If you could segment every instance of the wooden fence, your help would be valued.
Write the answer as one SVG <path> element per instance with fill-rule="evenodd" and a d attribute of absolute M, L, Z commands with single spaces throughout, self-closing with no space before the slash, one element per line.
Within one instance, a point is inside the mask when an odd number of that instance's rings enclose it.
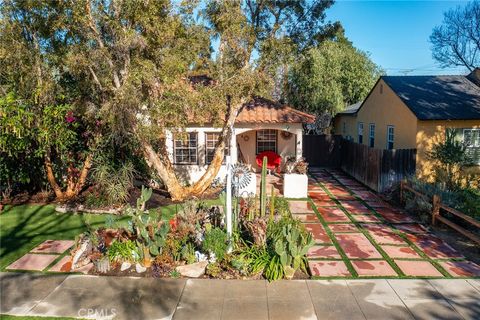
<path fill-rule="evenodd" d="M 404 178 L 415 174 L 416 166 L 416 149 L 407 149 L 385 150 L 370 148 L 368 146 L 345 140 L 343 140 L 341 149 L 342 157 L 341 168 L 356 179 L 376 191 L 382 192 L 400 182 Z"/>
<path fill-rule="evenodd" d="M 480 245 L 480 237 L 446 218 L 447 217 L 440 215 L 444 212 L 448 213 L 463 221 L 465 223 L 470 226 L 475 227 L 480 229 L 480 221 L 477 220 L 455 209 L 442 204 L 440 196 L 434 195 L 430 198 L 424 194 L 416 190 L 406 182 L 401 181 L 400 186 L 400 199 L 403 204 L 403 202 L 405 191 L 410 192 L 422 198 L 427 202 L 432 204 L 432 224 L 435 225 L 439 221 L 443 223 Z"/>
<path fill-rule="evenodd" d="M 344 139 L 338 135 L 303 135 L 303 154 L 310 166 L 331 167 L 340 167 L 346 172 L 375 191 L 381 192 L 398 183 L 406 177 L 415 174 L 416 164 L 416 149 L 383 150 L 370 148 L 368 146 L 355 143 Z"/>

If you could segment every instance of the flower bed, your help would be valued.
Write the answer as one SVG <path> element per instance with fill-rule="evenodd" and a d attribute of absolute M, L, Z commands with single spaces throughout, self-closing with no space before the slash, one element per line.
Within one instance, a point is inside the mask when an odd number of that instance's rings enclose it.
<path fill-rule="evenodd" d="M 254 198 L 235 198 L 233 235 L 230 240 L 225 230 L 223 208 L 218 206 L 207 206 L 203 201 L 189 201 L 184 203 L 171 220 L 165 220 L 160 214 L 144 209 L 151 195 L 151 189 L 143 189 L 135 207 L 128 206 L 121 215 L 128 217 L 128 227 L 117 227 L 115 221 L 109 221 L 110 228 L 91 229 L 79 237 L 72 253 L 72 268 L 94 262 L 93 273 L 111 275 L 137 275 L 157 277 L 177 277 L 181 276 L 223 278 L 263 278 L 274 280 L 283 278 L 306 277 L 308 273 L 305 255 L 308 249 L 313 243 L 311 236 L 298 220 L 293 219 L 288 207 L 288 202 L 282 198 L 276 198 L 273 193 L 270 197 L 263 196 Z"/>

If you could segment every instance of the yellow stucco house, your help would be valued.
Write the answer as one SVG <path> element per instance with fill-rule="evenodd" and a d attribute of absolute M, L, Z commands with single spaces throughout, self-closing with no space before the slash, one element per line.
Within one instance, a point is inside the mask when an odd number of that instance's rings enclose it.
<path fill-rule="evenodd" d="M 458 138 L 464 142 L 478 165 L 473 166 L 467 169 L 480 172 L 480 69 L 478 68 L 467 76 L 382 76 L 377 82 L 365 100 L 349 107 L 334 118 L 333 123 L 333 133 L 342 135 L 344 138 L 379 149 L 417 149 L 417 177 L 428 180 L 432 175 L 432 163 L 428 160 L 427 153 L 437 143 L 445 139 L 446 130 L 455 130 Z"/>

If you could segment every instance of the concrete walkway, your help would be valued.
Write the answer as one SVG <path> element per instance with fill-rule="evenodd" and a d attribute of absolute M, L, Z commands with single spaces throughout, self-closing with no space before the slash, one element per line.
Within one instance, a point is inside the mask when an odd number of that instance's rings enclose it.
<path fill-rule="evenodd" d="M 282 281 L 270 283 L 263 281 L 163 279 L 139 278 L 102 277 L 78 275 L 52 275 L 8 272 L 0 273 L 1 293 L 0 313 L 16 315 L 81 317 L 81 318 L 152 319 L 350 319 L 480 319 L 480 279 L 449 279 L 421 280 L 410 279 L 314 280 Z"/>

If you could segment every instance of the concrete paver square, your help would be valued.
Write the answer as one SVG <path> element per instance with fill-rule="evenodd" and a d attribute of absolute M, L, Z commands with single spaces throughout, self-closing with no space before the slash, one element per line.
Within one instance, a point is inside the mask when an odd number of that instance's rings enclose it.
<path fill-rule="evenodd" d="M 347 277 L 351 275 L 343 261 L 329 261 L 325 260 L 319 261 L 309 260 L 309 267 L 313 276 L 320 277 Z"/>
<path fill-rule="evenodd" d="M 430 262 L 426 261 L 419 261 L 399 260 L 395 260 L 395 262 L 404 273 L 409 276 L 430 277 L 444 277 Z"/>
<path fill-rule="evenodd" d="M 302 301 L 295 301 L 285 300 L 274 298 L 269 297 L 268 302 L 268 311 L 270 319 L 287 320 L 294 319 L 311 319 L 313 320 L 318 319 L 316 315 L 314 307 L 310 298 Z M 248 319 L 247 317 L 242 319 Z"/>
<path fill-rule="evenodd" d="M 332 243 L 332 240 L 330 239 L 322 225 L 319 223 L 306 223 L 304 225 L 307 231 L 309 231 L 312 235 L 312 236 L 316 243 Z M 317 222 L 319 222 L 318 220 L 317 218 Z"/>
<path fill-rule="evenodd" d="M 405 300 L 404 302 L 407 307 L 416 319 L 439 319 L 458 320 L 463 319 L 453 308 L 446 300 L 440 300 L 426 299 L 424 300 Z"/>
<path fill-rule="evenodd" d="M 408 300 L 441 299 L 443 298 L 439 292 L 430 284 L 428 280 L 416 279 L 390 279 L 387 280 L 392 287 L 400 298 L 404 301 Z"/>
<path fill-rule="evenodd" d="M 357 221 L 358 222 L 380 222 L 380 220 L 375 216 L 371 214 L 356 214 L 358 215 L 353 215 L 353 219 Z"/>
<path fill-rule="evenodd" d="M 341 257 L 337 250 L 334 246 L 313 246 L 308 250 L 307 257 L 310 259 L 321 259 L 325 258 L 336 259 L 340 259 Z"/>
<path fill-rule="evenodd" d="M 267 299 L 258 299 L 254 297 L 242 297 L 235 299 L 225 299 L 223 303 L 223 307 L 221 319 L 230 320 L 255 319 L 261 320 L 263 319 L 268 320 L 268 306 Z"/>
<path fill-rule="evenodd" d="M 66 279 L 66 275 L 46 275 L 30 273 L 22 273 L 7 272 L 3 273 L 0 273 L 0 314 L 24 315 L 51 292 Z"/>
<path fill-rule="evenodd" d="M 403 303 L 400 299 L 396 300 L 379 299 L 381 300 L 359 300 L 358 303 L 363 313 L 368 320 L 382 320 L 386 319 L 409 320 L 414 320 L 413 316 L 408 309 Z"/>
<path fill-rule="evenodd" d="M 371 233 L 371 237 L 375 240 L 374 241 L 380 244 L 390 244 L 394 245 L 405 244 L 406 246 L 406 242 L 398 235 L 392 232 L 374 232 L 376 233 Z"/>
<path fill-rule="evenodd" d="M 70 272 L 71 266 L 71 257 L 69 256 L 64 256 L 64 257 L 48 270 L 48 271 L 53 272 Z"/>
<path fill-rule="evenodd" d="M 373 245 L 369 245 L 359 246 L 351 245 L 343 244 L 345 245 L 341 245 L 347 257 L 351 259 L 375 259 L 382 258 L 381 254 L 377 251 Z"/>
<path fill-rule="evenodd" d="M 427 281 L 446 299 L 449 300 L 470 300 L 474 299 L 479 298 L 479 293 L 470 283 L 465 280 L 461 279 L 432 279 Z"/>
<path fill-rule="evenodd" d="M 42 271 L 56 259 L 60 256 L 56 255 L 42 254 L 27 254 L 22 257 L 13 263 L 9 265 L 6 269 L 13 270 L 23 270 Z"/>
<path fill-rule="evenodd" d="M 468 320 L 476 320 L 480 319 L 480 299 L 476 298 L 475 299 L 465 300 L 467 299 L 457 300 L 450 300 L 448 301 L 451 306 L 465 319 Z"/>
<path fill-rule="evenodd" d="M 417 259 L 421 259 L 421 257 L 415 250 L 410 247 L 398 246 L 392 246 L 382 245 L 381 248 L 386 252 L 389 257 L 394 258 L 400 258 Z"/>
<path fill-rule="evenodd" d="M 101 277 L 80 275 L 82 276 L 69 276 L 60 286 L 41 302 L 32 309 L 28 315 L 62 317 L 79 317 L 79 309 L 92 309 L 110 316 L 115 312 L 115 319 L 143 319 L 168 318 L 173 315 L 185 285 L 185 280 L 179 279 L 163 279 L 116 277 Z M 201 307 L 207 304 L 200 301 L 195 305 Z M 91 288 L 99 288 L 102 290 L 95 290 Z M 223 304 L 223 299 L 218 301 Z M 220 311 L 222 306 L 220 303 Z"/>
<path fill-rule="evenodd" d="M 310 296 L 306 282 L 303 280 L 293 280 L 289 281 L 277 281 L 266 283 L 267 295 L 268 299 L 275 299 L 287 301 L 300 301 L 309 300 Z"/>
<path fill-rule="evenodd" d="M 312 205 L 309 201 L 289 201 L 289 206 L 291 213 L 308 213 L 313 214 L 314 212 Z"/>
<path fill-rule="evenodd" d="M 348 224 L 333 224 L 329 225 L 329 229 L 330 228 L 332 232 L 337 233 L 358 233 L 359 231 L 359 230 L 355 225 L 350 223 L 351 224 L 346 223 Z"/>
<path fill-rule="evenodd" d="M 294 214 L 293 217 L 296 218 L 305 223 L 320 223 L 319 219 L 318 218 L 315 214 Z"/>
<path fill-rule="evenodd" d="M 337 205 L 337 203 L 332 200 L 316 200 L 314 197 L 313 200 L 314 204 L 318 207 L 332 207 Z"/>
<path fill-rule="evenodd" d="M 48 253 L 61 254 L 63 253 L 70 248 L 75 244 L 75 241 L 71 240 L 47 240 L 42 243 L 33 249 L 32 248 L 31 253 Z"/>
<path fill-rule="evenodd" d="M 412 223 L 414 224 L 399 224 L 395 226 L 398 229 L 404 232 L 409 233 L 419 234 L 423 234 L 427 233 L 427 229 L 423 226 L 417 223 Z"/>
<path fill-rule="evenodd" d="M 370 201 L 379 200 L 379 198 L 373 193 L 369 191 L 355 191 L 355 194 L 361 199 L 366 201 L 366 200 Z"/>
<path fill-rule="evenodd" d="M 359 300 L 381 300 L 386 299 L 391 300 L 396 299 L 400 300 L 393 289 L 385 279 L 355 279 L 351 280 L 346 280 L 347 284 L 355 297 Z"/>
<path fill-rule="evenodd" d="M 363 313 L 354 297 L 350 295 L 340 296 L 339 299 L 334 300 L 318 298 L 312 298 L 312 302 L 313 302 L 318 319 L 325 320 L 323 319 L 334 320 L 342 319 L 357 320 L 365 320 Z"/>
<path fill-rule="evenodd" d="M 441 245 L 431 247 L 427 247 L 423 246 L 422 248 L 426 255 L 430 257 L 430 258 L 439 259 L 459 258 L 463 258 L 464 256 L 447 244 L 446 243 Z"/>
<path fill-rule="evenodd" d="M 451 275 L 455 277 L 480 277 L 480 266 L 470 261 L 443 261 L 438 263 Z"/>
<path fill-rule="evenodd" d="M 320 214 L 326 222 L 349 222 L 351 221 L 348 217 L 342 210 L 335 208 L 322 208 L 318 210 Z"/>
<path fill-rule="evenodd" d="M 382 261 L 375 260 L 375 261 L 357 260 L 352 262 L 352 264 L 359 276 L 377 276 L 381 277 L 388 276 L 397 276 L 397 274 L 387 262 L 382 260 Z"/>
<path fill-rule="evenodd" d="M 370 213 L 370 210 L 360 202 L 358 201 L 340 201 L 341 205 L 348 211 L 352 213 Z"/>
<path fill-rule="evenodd" d="M 342 194 L 334 196 L 339 200 L 346 201 L 354 201 L 358 199 L 353 195 L 347 194 Z"/>
<path fill-rule="evenodd" d="M 225 299 L 255 298 L 266 301 L 266 286 L 265 282 L 261 281 L 249 280 L 230 280 L 225 284 L 224 293 Z"/>

